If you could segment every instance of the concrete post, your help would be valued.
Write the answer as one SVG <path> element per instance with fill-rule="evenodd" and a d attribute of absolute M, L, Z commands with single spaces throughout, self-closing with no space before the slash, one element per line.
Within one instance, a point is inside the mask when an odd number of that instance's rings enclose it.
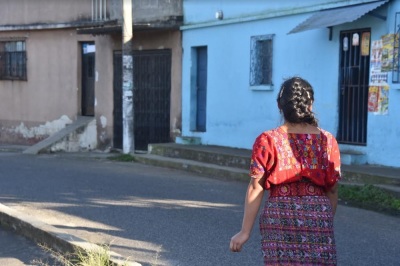
<path fill-rule="evenodd" d="M 123 101 L 122 105 L 123 111 L 123 153 L 125 154 L 134 153 L 135 149 L 134 144 L 134 114 L 133 91 L 133 55 L 132 50 L 133 28 L 133 17 L 132 19 L 133 7 L 132 0 L 122 0 L 123 4 L 122 8 L 123 14 L 122 32 L 123 38 L 123 49 L 122 56 L 123 60 L 122 64 L 122 78 L 123 82 L 122 95 Z"/>

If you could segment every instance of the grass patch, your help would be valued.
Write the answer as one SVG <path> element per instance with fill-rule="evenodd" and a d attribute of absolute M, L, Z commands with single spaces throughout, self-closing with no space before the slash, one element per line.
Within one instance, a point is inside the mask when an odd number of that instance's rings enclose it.
<path fill-rule="evenodd" d="M 352 185 L 344 185 L 340 184 L 339 189 L 339 201 L 342 203 L 347 204 L 366 209 L 382 212 L 393 215 L 400 216 L 400 199 L 383 189 L 376 187 L 372 185 L 364 185 L 360 186 Z"/>
<path fill-rule="evenodd" d="M 42 249 L 50 253 L 59 264 L 61 266 L 111 266 L 115 264 L 111 262 L 110 249 L 110 245 L 102 245 L 97 248 L 93 249 L 89 251 L 87 250 L 78 250 L 71 254 L 64 254 L 55 251 L 47 247 L 42 245 Z M 36 265 L 45 266 L 51 266 L 47 263 L 39 260 L 35 260 Z M 129 264 L 127 262 L 121 265 L 124 266 Z"/>
<path fill-rule="evenodd" d="M 128 154 L 123 154 L 119 155 L 110 157 L 107 158 L 114 161 L 127 162 L 134 162 L 136 161 L 134 157 L 132 155 Z"/>

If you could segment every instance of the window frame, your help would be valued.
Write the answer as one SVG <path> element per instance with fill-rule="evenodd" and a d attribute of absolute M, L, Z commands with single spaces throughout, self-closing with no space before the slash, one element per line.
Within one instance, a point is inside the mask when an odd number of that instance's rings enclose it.
<path fill-rule="evenodd" d="M 27 81 L 27 63 L 26 40 L 24 39 L 0 39 L 0 80 L 6 80 Z"/>
<path fill-rule="evenodd" d="M 250 89 L 255 90 L 272 90 L 273 88 L 272 71 L 273 73 L 273 42 L 274 34 L 266 34 L 264 35 L 251 36 L 250 65 L 250 79 L 249 81 Z M 265 52 L 265 48 L 267 51 L 267 55 L 261 53 Z M 267 69 L 267 72 L 264 70 Z"/>

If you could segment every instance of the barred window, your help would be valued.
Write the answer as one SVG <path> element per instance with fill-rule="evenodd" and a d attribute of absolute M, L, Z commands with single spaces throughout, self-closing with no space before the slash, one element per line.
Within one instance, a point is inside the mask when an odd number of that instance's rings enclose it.
<path fill-rule="evenodd" d="M 272 86 L 272 53 L 273 35 L 272 34 L 268 35 L 264 35 L 256 36 L 251 37 L 251 58 L 250 67 L 251 65 L 250 74 L 250 86 Z"/>
<path fill-rule="evenodd" d="M 25 41 L 0 41 L 0 80 L 27 80 L 26 59 L 26 48 Z"/>

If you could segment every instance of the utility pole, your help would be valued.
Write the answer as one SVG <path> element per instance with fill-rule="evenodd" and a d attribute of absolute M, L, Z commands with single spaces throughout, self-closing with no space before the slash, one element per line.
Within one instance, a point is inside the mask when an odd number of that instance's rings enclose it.
<path fill-rule="evenodd" d="M 132 0 L 122 0 L 123 21 L 122 26 L 123 49 L 122 54 L 122 75 L 123 85 L 122 89 L 123 127 L 123 153 L 125 154 L 134 153 L 135 149 L 134 144 L 134 118 L 133 85 L 133 54 L 132 50 L 133 32 L 133 7 Z"/>

